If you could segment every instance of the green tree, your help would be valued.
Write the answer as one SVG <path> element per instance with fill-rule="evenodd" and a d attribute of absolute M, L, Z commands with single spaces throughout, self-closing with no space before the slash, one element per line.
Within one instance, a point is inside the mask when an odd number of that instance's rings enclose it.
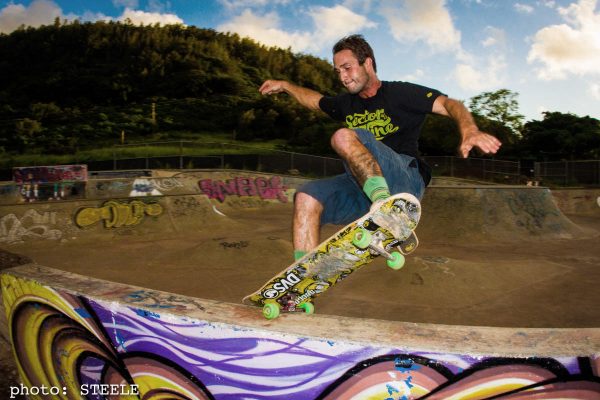
<path fill-rule="evenodd" d="M 525 155 L 543 160 L 580 159 L 600 159 L 600 120 L 588 116 L 582 117 L 569 113 L 551 112 L 545 112 L 542 122 L 536 120 L 528 122 L 524 125 L 521 146 Z"/>
<path fill-rule="evenodd" d="M 518 94 L 508 89 L 501 89 L 493 92 L 485 92 L 470 99 L 469 106 L 472 113 L 478 116 L 483 117 L 491 121 L 499 122 L 510 129 L 511 133 L 505 140 L 512 144 L 516 143 L 521 138 L 521 130 L 523 126 L 524 116 L 518 113 L 519 105 L 517 100 Z"/>
<path fill-rule="evenodd" d="M 15 139 L 17 150 L 21 153 L 25 152 L 38 144 L 39 138 L 43 130 L 42 124 L 37 120 L 28 118 L 25 118 L 16 122 L 14 130 L 15 130 Z"/>

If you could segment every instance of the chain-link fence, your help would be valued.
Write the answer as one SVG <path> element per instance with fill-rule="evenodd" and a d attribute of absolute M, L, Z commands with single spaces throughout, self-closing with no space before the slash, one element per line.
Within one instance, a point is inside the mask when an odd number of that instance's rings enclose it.
<path fill-rule="evenodd" d="M 266 149 L 250 145 L 245 146 L 226 143 L 211 143 L 191 141 L 170 141 L 166 142 L 115 146 L 111 160 L 78 162 L 87 164 L 89 171 L 172 169 L 235 169 L 286 174 L 295 174 L 311 177 L 326 177 L 341 173 L 345 170 L 342 161 L 336 158 L 311 155 L 279 150 Z M 498 160 L 489 158 L 462 158 L 447 156 L 425 156 L 425 160 L 432 167 L 433 175 L 471 179 L 508 184 L 523 184 L 529 181 L 536 181 L 543 185 L 562 185 L 600 186 L 600 160 L 547 162 L 522 162 Z M 7 180 L 11 179 L 10 171 L 7 171 Z"/>
<path fill-rule="evenodd" d="M 600 186 L 600 160 L 585 160 L 583 161 L 567 161 L 545 162 L 539 162 L 535 163 L 535 178 L 540 181 L 545 185 L 580 186 Z"/>
<path fill-rule="evenodd" d="M 161 169 L 192 169 L 213 168 L 236 169 L 289 174 L 289 173 L 312 177 L 324 177 L 339 174 L 345 170 L 341 159 L 283 151 L 263 149 L 246 146 L 215 143 L 180 142 L 151 143 L 154 148 L 158 145 L 168 146 L 178 154 L 167 156 L 126 157 L 126 155 L 131 146 L 115 146 L 114 157 L 111 166 L 104 162 L 100 164 L 88 163 L 89 170 Z M 457 157 L 441 156 L 439 157 L 424 157 L 427 163 L 432 167 L 434 176 L 446 176 L 473 179 L 512 184 L 522 183 L 520 177 L 520 162 L 478 158 L 461 159 Z M 194 151 L 199 153 L 200 146 L 204 155 L 193 155 Z"/>
<path fill-rule="evenodd" d="M 342 162 L 337 158 L 318 156 L 279 150 L 266 149 L 258 147 L 216 143 L 202 143 L 185 141 L 148 144 L 148 155 L 143 157 L 128 157 L 132 146 L 115 146 L 113 153 L 112 165 L 108 165 L 107 161 L 100 163 L 88 163 L 88 169 L 93 170 L 102 170 L 111 169 L 116 170 L 139 169 L 236 169 L 288 174 L 299 174 L 311 177 L 323 177 L 342 173 L 344 169 Z M 162 154 L 167 149 L 175 154 L 169 155 L 154 155 L 150 152 L 158 146 L 162 148 Z M 137 145 L 137 154 L 142 146 Z"/>
<path fill-rule="evenodd" d="M 481 180 L 499 183 L 510 184 L 516 184 L 521 183 L 521 167 L 519 162 L 479 158 L 462 158 L 447 156 L 433 157 L 435 156 L 427 156 L 423 158 L 432 168 L 434 176 L 442 176 Z"/>

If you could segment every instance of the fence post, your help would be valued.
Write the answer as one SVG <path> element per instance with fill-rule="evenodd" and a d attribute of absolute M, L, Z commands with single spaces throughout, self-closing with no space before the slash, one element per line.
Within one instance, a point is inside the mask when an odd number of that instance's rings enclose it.
<path fill-rule="evenodd" d="M 179 168 L 180 170 L 183 169 L 183 140 L 180 140 L 180 157 Z"/>
<path fill-rule="evenodd" d="M 117 168 L 116 151 L 116 149 L 113 145 L 113 170 L 116 170 Z"/>
<path fill-rule="evenodd" d="M 224 144 L 222 143 L 220 143 L 221 151 L 221 169 L 225 169 L 225 153 Z"/>

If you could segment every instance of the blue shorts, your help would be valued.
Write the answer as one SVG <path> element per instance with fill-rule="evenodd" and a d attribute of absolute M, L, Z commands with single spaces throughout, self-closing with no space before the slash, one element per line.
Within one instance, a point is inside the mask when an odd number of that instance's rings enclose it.
<path fill-rule="evenodd" d="M 320 180 L 311 181 L 299 188 L 298 192 L 306 193 L 320 202 L 324 208 L 321 218 L 322 225 L 327 223 L 345 225 L 359 218 L 368 212 L 372 203 L 366 195 L 346 165 L 344 174 Z M 355 131 L 363 145 L 370 151 L 379 164 L 390 189 L 390 194 L 409 193 L 421 200 L 425 189 L 425 184 L 418 168 L 418 163 L 416 159 L 404 154 L 399 154 L 386 145 L 376 140 L 370 132 L 363 129 L 356 129 Z"/>

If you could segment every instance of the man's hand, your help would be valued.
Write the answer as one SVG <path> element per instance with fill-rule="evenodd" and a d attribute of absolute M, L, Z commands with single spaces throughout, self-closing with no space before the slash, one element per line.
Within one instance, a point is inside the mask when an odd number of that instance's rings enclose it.
<path fill-rule="evenodd" d="M 471 150 L 476 147 L 486 154 L 495 154 L 499 149 L 502 144 L 498 139 L 491 135 L 479 130 L 471 114 L 467 109 L 462 102 L 452 99 L 443 95 L 437 97 L 433 105 L 432 112 L 437 114 L 446 116 L 454 119 L 459 129 L 462 139 L 459 149 L 459 151 L 463 158 L 467 158 Z"/>
<path fill-rule="evenodd" d="M 291 96 L 302 105 L 313 110 L 320 110 L 319 105 L 319 101 L 323 96 L 319 93 L 313 90 L 298 86 L 287 81 L 277 80 L 268 80 L 263 83 L 259 89 L 259 92 L 264 95 L 271 95 L 285 92 Z"/>
<path fill-rule="evenodd" d="M 285 92 L 284 85 L 288 82 L 276 80 L 268 80 L 263 83 L 259 89 L 259 92 L 264 95 L 270 95 Z"/>
<path fill-rule="evenodd" d="M 486 154 L 494 154 L 498 151 L 502 144 L 498 139 L 491 135 L 477 130 L 472 131 L 464 134 L 462 142 L 459 148 L 460 153 L 463 158 L 467 158 L 471 150 L 476 147 Z"/>

